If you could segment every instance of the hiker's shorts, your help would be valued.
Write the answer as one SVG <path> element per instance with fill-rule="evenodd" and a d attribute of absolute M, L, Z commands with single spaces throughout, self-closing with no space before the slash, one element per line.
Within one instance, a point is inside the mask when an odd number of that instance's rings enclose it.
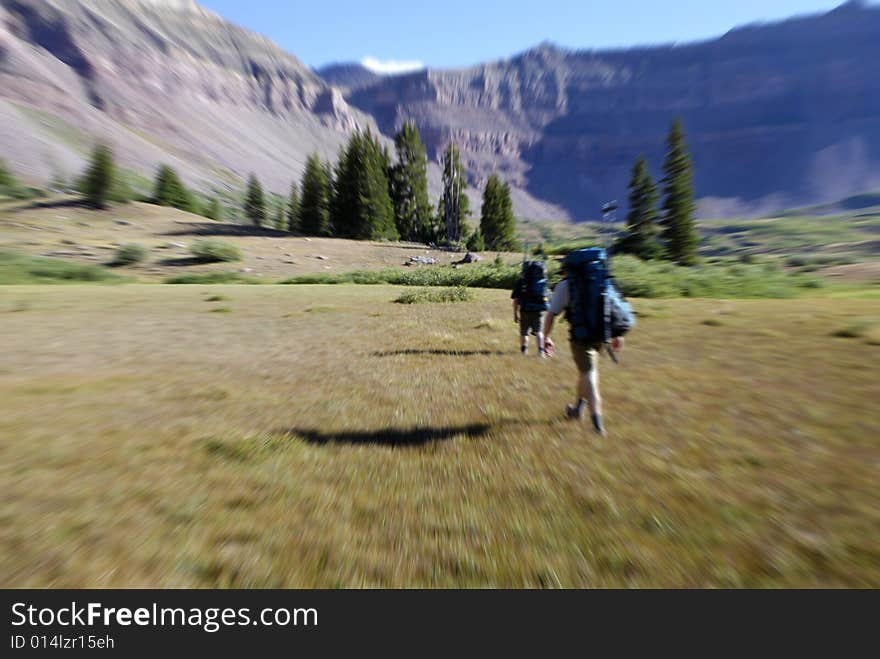
<path fill-rule="evenodd" d="M 527 336 L 530 332 L 536 335 L 543 331 L 543 312 L 537 311 L 524 311 L 520 313 L 520 322 L 521 336 Z"/>
<path fill-rule="evenodd" d="M 600 345 L 591 345 L 576 341 L 570 341 L 573 359 L 580 373 L 586 373 L 592 370 L 597 364 Z"/>

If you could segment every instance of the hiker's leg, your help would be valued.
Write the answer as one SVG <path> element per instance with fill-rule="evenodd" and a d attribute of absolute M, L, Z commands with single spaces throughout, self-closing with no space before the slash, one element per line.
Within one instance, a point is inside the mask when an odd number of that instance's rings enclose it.
<path fill-rule="evenodd" d="M 604 429 L 601 416 L 601 397 L 599 391 L 598 361 L 598 351 L 592 347 L 572 341 L 571 345 L 573 356 L 578 369 L 577 394 L 576 404 L 568 406 L 567 411 L 569 417 L 584 419 L 587 410 L 589 410 L 593 427 L 599 434 L 604 436 Z"/>
<path fill-rule="evenodd" d="M 545 336 L 543 330 L 543 314 L 539 312 L 536 323 L 535 332 L 536 337 L 539 351 L 542 355 L 545 351 Z"/>
<path fill-rule="evenodd" d="M 592 369 L 583 375 L 582 379 L 582 383 L 584 387 L 582 398 L 586 400 L 589 410 L 591 414 L 601 416 L 602 412 L 602 403 L 599 388 L 599 377 L 598 368 L 594 361 Z"/>
<path fill-rule="evenodd" d="M 594 430 L 601 436 L 605 436 L 605 430 L 602 418 L 602 401 L 599 389 L 598 349 L 592 349 L 588 352 L 590 356 L 589 361 L 591 367 L 584 375 L 583 380 L 585 387 L 586 403 L 590 411 L 591 420 Z"/>

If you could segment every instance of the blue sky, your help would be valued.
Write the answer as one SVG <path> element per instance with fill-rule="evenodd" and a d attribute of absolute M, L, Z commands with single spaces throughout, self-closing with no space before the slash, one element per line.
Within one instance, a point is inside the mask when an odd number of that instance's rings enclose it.
<path fill-rule="evenodd" d="M 259 0 L 200 0 L 201 4 L 240 25 L 265 34 L 314 68 L 330 62 L 375 60 L 379 66 L 393 62 L 421 63 L 434 68 L 458 67 L 509 56 L 547 40 L 572 48 L 598 48 L 689 41 L 721 35 L 732 27 L 751 22 L 784 18 L 797 14 L 826 11 L 840 4 L 839 0 L 507 0 L 503 2 L 483 2 L 479 0 L 330 0 L 322 1 Z"/>

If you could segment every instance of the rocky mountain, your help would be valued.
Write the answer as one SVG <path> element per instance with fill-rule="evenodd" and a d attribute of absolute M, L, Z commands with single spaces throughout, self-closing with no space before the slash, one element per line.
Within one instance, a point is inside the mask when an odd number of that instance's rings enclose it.
<path fill-rule="evenodd" d="M 169 162 L 195 185 L 236 184 L 252 170 L 277 192 L 286 191 L 293 176 L 298 175 L 309 152 L 316 150 L 331 158 L 356 126 L 376 126 L 369 116 L 351 107 L 337 90 L 296 59 L 265 38 L 231 24 L 190 0 L 0 0 L 0 153 L 23 177 L 44 180 L 57 173 L 66 176 L 79 172 L 96 138 L 111 142 L 123 166 L 148 177 L 159 162 Z"/>
<path fill-rule="evenodd" d="M 338 88 L 347 94 L 364 88 L 377 82 L 383 77 L 359 63 L 335 63 L 317 69 L 316 73 L 328 83 Z"/>
<path fill-rule="evenodd" d="M 352 88 L 346 96 L 350 103 L 373 116 L 388 136 L 408 118 L 417 122 L 433 158 L 451 138 L 461 144 L 471 180 L 476 185 L 496 170 L 521 192 L 552 205 L 561 214 L 576 219 L 596 216 L 596 209 L 609 198 L 625 198 L 630 166 L 639 153 L 645 153 L 659 178 L 666 130 L 675 116 L 683 117 L 696 165 L 696 186 L 704 215 L 765 212 L 785 207 L 825 201 L 880 187 L 880 9 L 862 2 L 850 2 L 827 14 L 739 28 L 715 40 L 692 44 L 607 51 L 568 51 L 547 43 L 513 58 L 461 70 L 433 70 L 377 79 L 372 85 Z"/>
<path fill-rule="evenodd" d="M 489 174 L 496 171 L 512 184 L 515 209 L 521 217 L 579 219 L 597 216 L 596 209 L 609 198 L 625 199 L 629 169 L 639 153 L 647 154 L 655 176 L 659 178 L 665 133 L 675 115 L 683 118 L 696 164 L 696 185 L 704 215 L 752 213 L 825 202 L 880 187 L 880 7 L 852 1 L 827 14 L 736 29 L 718 39 L 692 44 L 605 51 L 569 51 L 547 43 L 512 58 L 460 70 L 427 70 L 396 76 L 379 76 L 357 65 L 332 65 L 317 73 L 264 37 L 235 26 L 190 0 L 0 0 L 0 153 L 22 177 L 35 181 L 78 173 L 97 138 L 112 143 L 123 166 L 149 177 L 160 161 L 174 165 L 189 182 L 203 188 L 219 184 L 234 187 L 252 170 L 276 192 L 284 192 L 313 150 L 330 159 L 355 127 L 377 126 L 389 139 L 406 119 L 418 123 L 433 162 L 451 138 L 461 145 L 474 197 Z M 438 192 L 438 168 L 428 173 L 433 193 Z"/>

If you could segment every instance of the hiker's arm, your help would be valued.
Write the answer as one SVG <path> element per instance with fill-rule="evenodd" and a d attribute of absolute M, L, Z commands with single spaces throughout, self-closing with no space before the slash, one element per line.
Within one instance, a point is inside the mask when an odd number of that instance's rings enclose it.
<path fill-rule="evenodd" d="M 514 322 L 517 323 L 519 322 L 519 300 L 515 298 L 513 300 L 513 310 Z"/>
<path fill-rule="evenodd" d="M 554 344 L 550 337 L 555 324 L 555 319 L 557 315 L 561 314 L 568 305 L 569 301 L 568 282 L 564 280 L 558 284 L 554 290 L 550 301 L 549 308 L 545 316 L 544 329 L 545 344 L 551 348 Z"/>

